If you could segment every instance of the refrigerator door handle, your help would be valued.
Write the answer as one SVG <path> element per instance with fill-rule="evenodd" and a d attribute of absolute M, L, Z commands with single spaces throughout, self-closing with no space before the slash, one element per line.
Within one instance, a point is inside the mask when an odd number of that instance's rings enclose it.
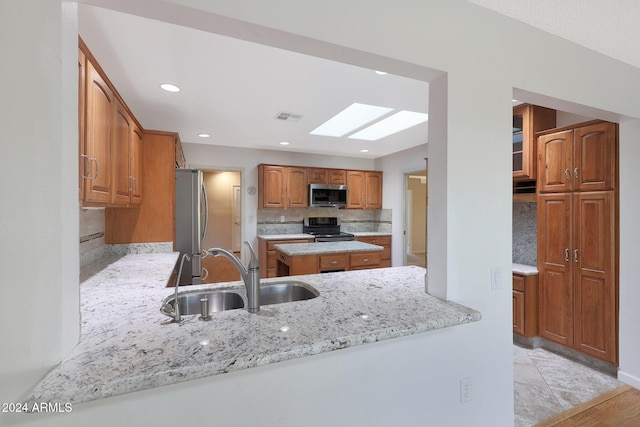
<path fill-rule="evenodd" d="M 203 229 L 201 235 L 201 240 L 202 242 L 205 238 L 207 233 L 208 225 L 209 209 L 208 198 L 205 184 L 203 182 L 202 184 L 202 189 L 204 204 L 204 215 L 205 213 L 204 224 Z"/>

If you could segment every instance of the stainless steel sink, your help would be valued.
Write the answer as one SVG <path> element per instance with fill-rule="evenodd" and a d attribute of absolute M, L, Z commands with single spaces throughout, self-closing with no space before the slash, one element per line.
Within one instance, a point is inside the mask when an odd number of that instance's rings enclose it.
<path fill-rule="evenodd" d="M 262 283 L 260 289 L 260 305 L 269 305 L 304 300 L 315 298 L 319 296 L 319 293 L 316 289 L 304 282 L 298 281 L 281 281 L 283 282 Z"/>
<path fill-rule="evenodd" d="M 218 312 L 240 308 L 244 308 L 245 304 L 243 297 L 238 293 L 225 290 L 212 291 L 197 293 L 187 293 L 178 296 L 179 309 L 181 315 L 188 315 L 201 314 L 201 299 L 208 298 L 209 313 Z M 174 307 L 174 297 L 172 295 L 166 302 Z"/>
<path fill-rule="evenodd" d="M 178 295 L 179 310 L 181 315 L 196 315 L 201 314 L 201 299 L 208 298 L 209 313 L 212 313 L 242 308 L 246 306 L 246 293 L 244 288 L 216 290 L 201 292 L 189 292 Z M 291 280 L 268 283 L 262 283 L 260 289 L 260 306 L 312 299 L 318 297 L 320 293 L 315 288 L 304 282 Z M 175 307 L 175 297 L 172 295 L 165 300 L 163 305 L 168 304 Z"/>

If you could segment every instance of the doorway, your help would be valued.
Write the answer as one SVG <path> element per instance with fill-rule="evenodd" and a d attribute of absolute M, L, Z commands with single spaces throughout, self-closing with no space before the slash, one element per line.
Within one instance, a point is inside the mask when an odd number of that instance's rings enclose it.
<path fill-rule="evenodd" d="M 405 191 L 404 246 L 404 256 L 405 260 L 404 265 L 413 265 L 426 268 L 426 249 L 427 231 L 426 227 L 427 209 L 427 170 L 421 170 L 405 174 Z"/>
<path fill-rule="evenodd" d="M 203 181 L 206 187 L 209 207 L 208 216 L 208 231 L 203 243 L 203 249 L 215 247 L 223 248 L 233 252 L 240 258 L 240 243 L 242 239 L 242 224 L 241 219 L 242 215 L 241 196 L 241 173 L 237 171 L 211 170 L 203 170 Z M 207 270 L 202 283 L 214 283 L 240 280 L 240 274 L 234 265 L 225 257 L 209 257 L 203 258 L 203 267 Z"/>

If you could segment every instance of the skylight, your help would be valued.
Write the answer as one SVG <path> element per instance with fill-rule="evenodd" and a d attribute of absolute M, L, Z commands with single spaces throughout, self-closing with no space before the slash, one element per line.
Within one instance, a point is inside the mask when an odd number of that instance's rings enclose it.
<path fill-rule="evenodd" d="M 356 102 L 309 133 L 309 134 L 338 137 L 341 137 L 386 114 L 392 110 L 392 108 L 383 107 L 357 103 Z"/>
<path fill-rule="evenodd" d="M 428 120 L 428 114 L 403 110 L 388 117 L 348 137 L 348 138 L 375 141 L 390 135 L 401 131 L 422 123 Z"/>

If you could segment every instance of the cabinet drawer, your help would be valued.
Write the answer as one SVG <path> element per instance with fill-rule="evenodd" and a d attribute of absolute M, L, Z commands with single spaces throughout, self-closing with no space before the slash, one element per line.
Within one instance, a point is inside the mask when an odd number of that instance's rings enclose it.
<path fill-rule="evenodd" d="M 525 277 L 520 275 L 514 274 L 512 276 L 513 290 L 524 292 L 525 290 Z"/>
<path fill-rule="evenodd" d="M 351 254 L 350 263 L 350 267 L 371 266 L 379 266 L 380 262 L 380 252 L 371 252 L 369 253 L 359 253 Z"/>
<path fill-rule="evenodd" d="M 367 243 L 383 246 L 384 245 L 390 245 L 391 243 L 391 236 L 361 236 L 356 239 L 360 241 Z"/>
<path fill-rule="evenodd" d="M 347 264 L 347 254 L 332 254 L 328 255 L 320 255 L 319 258 L 320 271 L 335 270 L 345 269 Z"/>

